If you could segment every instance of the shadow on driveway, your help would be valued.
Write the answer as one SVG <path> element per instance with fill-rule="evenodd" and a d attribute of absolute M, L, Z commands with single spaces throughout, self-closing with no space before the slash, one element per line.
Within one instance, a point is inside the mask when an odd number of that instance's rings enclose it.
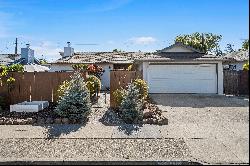
<path fill-rule="evenodd" d="M 110 108 L 105 112 L 105 114 L 99 119 L 99 123 L 100 122 L 106 126 L 118 126 L 118 130 L 123 132 L 127 135 L 131 135 L 134 131 L 138 131 L 142 125 L 140 124 L 127 124 L 120 118 L 119 117 L 117 113 Z"/>
<path fill-rule="evenodd" d="M 48 134 L 47 138 L 49 139 L 54 138 L 56 138 L 63 134 L 67 134 L 66 135 L 71 133 L 72 132 L 76 132 L 78 130 L 83 126 L 85 126 L 85 123 L 84 125 L 78 124 L 52 124 L 50 125 L 44 125 L 43 128 L 44 126 L 47 130 L 47 136 Z"/>
<path fill-rule="evenodd" d="M 232 96 L 218 95 L 197 94 L 150 94 L 150 97 L 156 104 L 165 106 L 176 107 L 191 107 L 195 108 L 212 107 L 249 107 L 249 98 L 243 97 Z"/>

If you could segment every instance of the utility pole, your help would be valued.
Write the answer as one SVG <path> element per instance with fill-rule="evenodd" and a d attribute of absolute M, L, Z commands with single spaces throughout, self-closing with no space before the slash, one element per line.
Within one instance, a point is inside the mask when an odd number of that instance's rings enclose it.
<path fill-rule="evenodd" d="M 17 46 L 18 42 L 17 44 L 17 39 L 16 37 L 15 46 L 15 55 L 17 55 Z"/>
<path fill-rule="evenodd" d="M 204 34 L 202 32 L 202 51 L 205 52 L 205 43 Z"/>

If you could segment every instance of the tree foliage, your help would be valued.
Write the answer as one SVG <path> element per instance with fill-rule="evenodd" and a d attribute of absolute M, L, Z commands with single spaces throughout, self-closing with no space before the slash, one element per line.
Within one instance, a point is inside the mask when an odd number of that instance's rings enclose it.
<path fill-rule="evenodd" d="M 1 65 L 0 66 L 0 83 L 6 83 L 8 85 L 9 89 L 13 88 L 13 84 L 15 81 L 15 79 L 14 78 L 10 76 L 9 72 L 23 72 L 24 70 L 24 69 L 23 65 L 19 64 L 14 64 L 9 66 Z"/>
<path fill-rule="evenodd" d="M 235 49 L 233 47 L 235 46 L 231 44 L 227 44 L 225 51 L 227 53 L 231 53 L 235 51 Z"/>
<path fill-rule="evenodd" d="M 242 46 L 242 50 L 248 50 L 249 48 L 249 39 L 247 39 L 243 41 Z"/>
<path fill-rule="evenodd" d="M 245 70 L 249 71 L 249 60 L 247 63 L 243 65 L 243 70 Z"/>
<path fill-rule="evenodd" d="M 136 86 L 132 83 L 133 84 L 129 84 L 128 88 L 123 100 L 122 100 L 120 108 L 120 111 L 122 119 L 127 123 L 134 123 L 139 121 L 137 120 L 142 120 L 143 118 L 142 101 L 139 97 L 139 91 Z"/>
<path fill-rule="evenodd" d="M 90 95 L 83 78 L 82 78 L 80 73 L 79 72 L 75 72 L 73 76 L 72 76 L 69 84 L 70 86 L 64 91 L 64 95 L 59 98 L 59 101 L 57 106 L 55 110 L 54 109 L 55 113 L 61 117 L 66 117 L 70 119 L 71 120 L 81 120 L 85 118 L 90 114 L 91 108 Z"/>
<path fill-rule="evenodd" d="M 101 91 L 101 82 L 99 78 L 93 75 L 89 75 L 86 81 L 86 85 L 90 93 L 91 98 L 92 97 L 96 94 L 99 93 L 100 89 Z"/>
<path fill-rule="evenodd" d="M 45 59 L 39 59 L 39 63 L 42 64 L 48 64 L 48 61 Z"/>
<path fill-rule="evenodd" d="M 212 33 L 202 33 L 196 32 L 192 34 L 188 34 L 180 35 L 175 38 L 175 42 L 180 42 L 184 44 L 192 47 L 201 51 L 205 53 L 215 53 L 216 55 L 220 55 L 221 53 L 221 51 L 219 45 L 220 40 L 221 42 L 222 36 L 220 35 L 216 35 Z"/>

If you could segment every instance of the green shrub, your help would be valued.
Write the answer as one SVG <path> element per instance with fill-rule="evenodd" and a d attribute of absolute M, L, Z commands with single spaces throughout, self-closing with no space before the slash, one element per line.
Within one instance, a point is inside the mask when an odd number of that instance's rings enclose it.
<path fill-rule="evenodd" d="M 122 100 L 123 100 L 126 93 L 126 90 L 122 88 L 120 89 L 116 89 L 113 93 L 115 105 L 118 107 L 120 107 Z"/>
<path fill-rule="evenodd" d="M 131 65 L 129 65 L 127 69 L 128 71 L 132 71 L 133 67 L 132 63 Z"/>
<path fill-rule="evenodd" d="M 84 72 L 82 71 L 87 71 L 88 65 L 84 64 L 74 64 L 72 65 L 71 65 L 74 70 L 77 71 Z"/>
<path fill-rule="evenodd" d="M 138 122 L 138 121 L 143 119 L 142 101 L 139 97 L 139 91 L 134 84 L 129 84 L 128 88 L 123 100 L 122 100 L 120 108 L 120 114 L 122 119 L 127 123 L 133 123 Z"/>
<path fill-rule="evenodd" d="M 89 75 L 86 81 L 86 85 L 89 91 L 91 96 L 94 96 L 97 91 L 98 93 L 101 89 L 101 82 L 99 78 L 93 75 Z"/>
<path fill-rule="evenodd" d="M 81 120 L 88 117 L 89 114 L 91 110 L 90 95 L 83 78 L 82 78 L 80 73 L 76 72 L 72 77 L 71 75 L 71 79 L 69 82 L 69 87 L 65 89 L 64 94 L 64 95 L 59 98 L 59 101 L 57 106 L 55 110 L 54 110 L 57 115 L 61 117 L 66 117 L 70 119 L 71 120 Z"/>
<path fill-rule="evenodd" d="M 70 85 L 70 82 L 66 80 L 64 81 L 63 82 L 60 86 L 59 84 L 59 88 L 57 90 L 56 95 L 58 99 L 62 97 L 64 94 L 67 88 L 68 89 Z"/>
<path fill-rule="evenodd" d="M 14 64 L 7 67 L 8 72 L 23 72 L 24 70 L 24 66 L 20 64 Z"/>
<path fill-rule="evenodd" d="M 139 98 L 142 99 L 146 99 L 148 96 L 148 86 L 146 82 L 144 80 L 140 79 L 136 79 L 133 83 L 139 91 Z"/>
<path fill-rule="evenodd" d="M 249 60 L 247 63 L 243 65 L 243 70 L 245 70 L 249 71 Z"/>
<path fill-rule="evenodd" d="M 13 83 L 14 85 L 15 79 L 9 75 L 9 72 L 23 72 L 24 70 L 24 66 L 20 64 L 15 64 L 8 66 L 0 65 L 0 83 L 5 83 L 7 84 L 9 89 L 12 90 L 10 89 L 14 88 Z"/>

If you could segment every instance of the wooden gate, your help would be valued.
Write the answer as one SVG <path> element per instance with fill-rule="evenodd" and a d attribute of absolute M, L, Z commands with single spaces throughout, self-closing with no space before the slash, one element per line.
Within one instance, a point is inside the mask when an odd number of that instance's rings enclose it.
<path fill-rule="evenodd" d="M 118 70 L 114 70 L 110 72 L 110 107 L 116 107 L 114 100 L 113 92 L 117 89 L 122 88 L 126 88 L 129 82 L 130 84 L 134 79 L 139 78 L 141 78 L 141 74 L 140 73 L 135 71 Z"/>

